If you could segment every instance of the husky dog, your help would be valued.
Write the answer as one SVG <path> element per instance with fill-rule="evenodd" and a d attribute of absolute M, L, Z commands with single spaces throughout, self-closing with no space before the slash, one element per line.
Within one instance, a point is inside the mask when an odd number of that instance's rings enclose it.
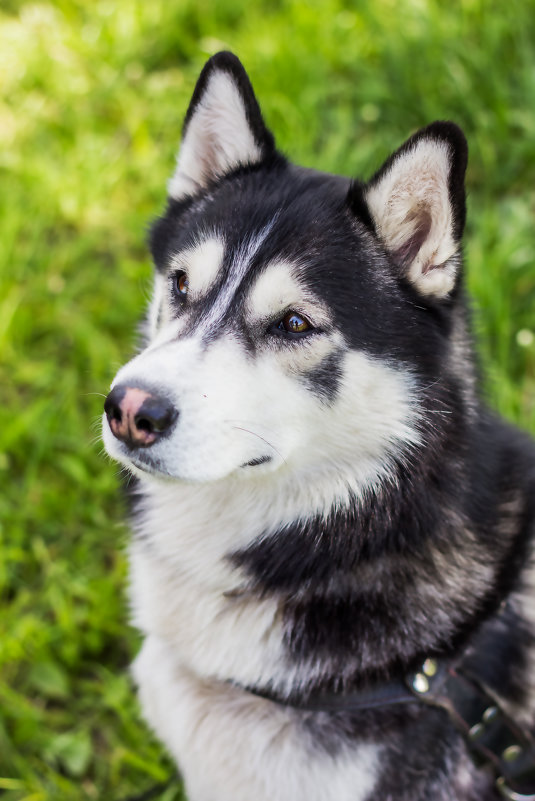
<path fill-rule="evenodd" d="M 218 53 L 204 66 L 187 113 L 176 169 L 169 183 L 167 209 L 151 230 L 151 244 L 156 270 L 143 350 L 118 371 L 105 405 L 104 440 L 109 454 L 135 475 L 134 537 L 130 552 L 133 619 L 146 638 L 133 669 L 145 717 L 179 764 L 190 801 L 489 801 L 500 798 L 535 798 L 499 776 L 499 765 L 525 759 L 535 719 L 535 614 L 534 593 L 535 449 L 529 439 L 490 414 L 480 400 L 463 288 L 461 242 L 465 218 L 466 139 L 453 122 L 436 122 L 414 134 L 366 183 L 296 167 L 277 151 L 241 62 L 230 53 Z M 482 719 L 466 735 L 443 706 L 412 697 L 402 705 L 388 700 L 394 683 L 414 674 L 419 692 L 453 663 L 473 679 Z M 474 760 L 471 745 L 496 715 L 502 720 L 495 763 Z M 463 718 L 453 690 L 448 702 Z M 521 743 L 510 743 L 516 726 Z"/>

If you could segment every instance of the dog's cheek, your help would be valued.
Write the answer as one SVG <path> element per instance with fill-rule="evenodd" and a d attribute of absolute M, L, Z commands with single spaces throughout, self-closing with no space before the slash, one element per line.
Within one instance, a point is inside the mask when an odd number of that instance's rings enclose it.
<path fill-rule="evenodd" d="M 311 437 L 309 452 L 311 459 L 319 459 L 326 454 L 352 465 L 367 480 L 366 472 L 372 478 L 394 459 L 410 452 L 420 441 L 418 426 L 421 413 L 416 382 L 408 372 L 379 362 L 361 352 L 351 352 L 343 355 L 333 363 L 325 362 L 323 379 L 327 387 L 334 384 L 335 390 L 330 400 L 318 394 L 315 408 L 316 418 L 310 427 L 313 432 L 321 431 L 321 436 Z"/>

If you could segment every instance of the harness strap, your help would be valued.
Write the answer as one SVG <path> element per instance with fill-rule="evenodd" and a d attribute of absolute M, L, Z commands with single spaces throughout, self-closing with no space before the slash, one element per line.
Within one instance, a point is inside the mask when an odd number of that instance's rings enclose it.
<path fill-rule="evenodd" d="M 270 691 L 236 685 L 239 689 L 244 689 L 255 695 L 282 705 L 305 711 L 317 712 L 321 711 L 336 712 L 347 711 L 354 712 L 394 705 L 410 703 L 414 704 L 415 700 L 414 692 L 410 690 L 405 680 L 399 679 L 364 688 L 356 692 L 342 693 L 318 691 L 305 696 L 291 695 L 285 698 L 278 696 Z"/>

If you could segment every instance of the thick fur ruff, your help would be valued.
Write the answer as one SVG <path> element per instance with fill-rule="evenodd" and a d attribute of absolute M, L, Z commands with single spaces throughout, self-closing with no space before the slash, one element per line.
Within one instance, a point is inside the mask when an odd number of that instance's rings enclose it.
<path fill-rule="evenodd" d="M 284 697 L 326 689 L 344 692 L 408 672 L 428 657 L 463 657 L 502 706 L 524 727 L 535 724 L 534 629 L 535 448 L 530 440 L 489 413 L 480 400 L 463 288 L 461 242 L 465 218 L 464 179 L 468 149 L 462 132 L 451 122 L 436 122 L 412 136 L 366 184 L 295 167 L 276 150 L 243 67 L 233 55 L 220 52 L 205 65 L 191 102 L 165 213 L 152 227 L 151 242 L 156 271 L 143 348 L 115 377 L 102 424 L 107 451 L 133 473 L 133 540 L 130 551 L 133 619 L 146 638 L 133 669 L 146 719 L 179 764 L 192 801 L 495 801 L 493 774 L 474 765 L 465 743 L 443 711 L 419 705 L 354 712 L 302 711 L 249 693 L 247 687 Z"/>

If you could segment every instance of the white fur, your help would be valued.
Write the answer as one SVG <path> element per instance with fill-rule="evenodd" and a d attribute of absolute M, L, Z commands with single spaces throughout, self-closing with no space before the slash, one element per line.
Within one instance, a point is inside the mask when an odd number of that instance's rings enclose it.
<path fill-rule="evenodd" d="M 140 696 L 145 715 L 158 735 L 181 765 L 189 798 L 193 801 L 363 801 L 370 797 L 378 775 L 380 747 L 372 743 L 345 749 L 334 757 L 317 751 L 293 712 L 226 685 L 204 681 L 181 666 L 167 645 L 154 637 L 148 637 L 134 665 L 134 675 L 140 687 Z"/>
<path fill-rule="evenodd" d="M 452 228 L 453 220 L 448 188 L 451 156 L 449 146 L 444 142 L 431 139 L 421 139 L 409 150 L 400 155 L 382 178 L 371 186 L 367 193 L 366 198 L 378 231 L 388 250 L 394 252 L 408 242 L 414 234 L 418 219 L 423 211 L 431 216 L 431 229 L 416 256 L 408 267 L 408 277 L 422 294 L 444 297 L 453 289 L 458 265 L 451 258 L 458 251 L 458 243 L 454 240 Z"/>
<path fill-rule="evenodd" d="M 304 314 L 316 328 L 330 323 L 329 315 L 324 305 L 306 289 L 304 283 L 299 280 L 298 268 L 290 263 L 277 261 L 268 265 L 260 275 L 254 284 L 248 298 L 247 306 L 249 315 L 254 322 L 260 322 L 280 315 L 289 310 Z"/>
<path fill-rule="evenodd" d="M 189 122 L 179 152 L 176 169 L 168 185 L 169 196 L 178 200 L 195 193 L 210 181 L 227 173 L 241 164 L 256 163 L 261 159 L 262 153 L 254 138 L 248 123 L 242 97 L 231 76 L 226 71 L 216 71 L 211 75 L 203 95 Z"/>
<path fill-rule="evenodd" d="M 293 274 L 292 266 L 286 263 L 276 262 L 267 266 L 257 279 L 248 297 L 248 311 L 253 320 L 260 320 L 275 315 L 280 311 L 294 306 L 296 301 L 303 293 L 303 288 Z"/>

